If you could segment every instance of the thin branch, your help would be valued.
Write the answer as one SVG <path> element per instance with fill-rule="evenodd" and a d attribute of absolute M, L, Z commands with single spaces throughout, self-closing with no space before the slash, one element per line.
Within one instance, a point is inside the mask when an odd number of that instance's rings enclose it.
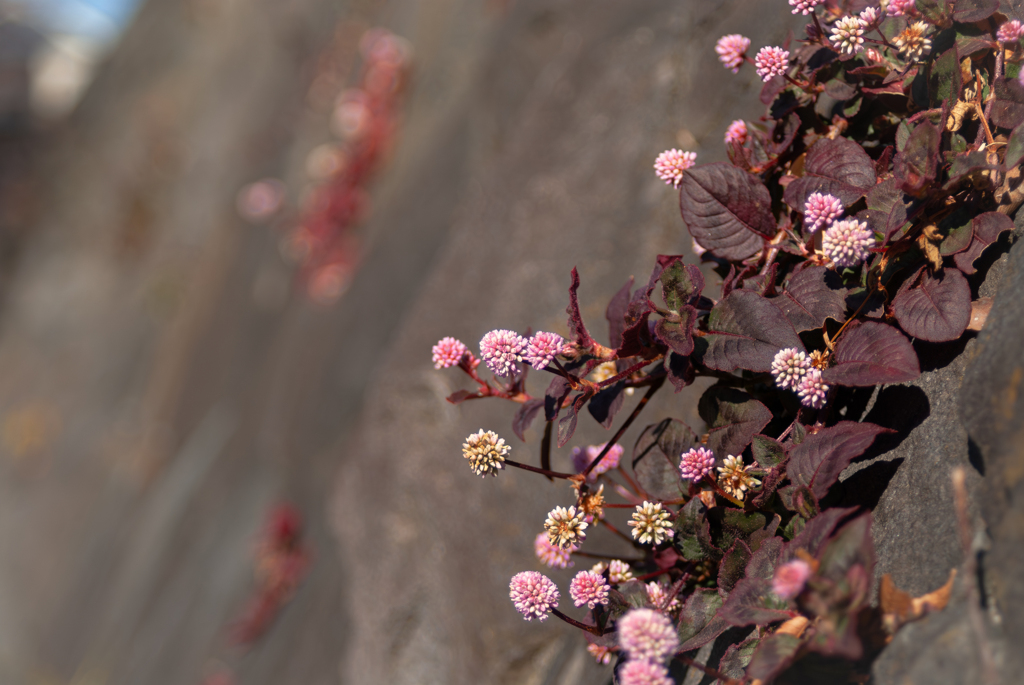
<path fill-rule="evenodd" d="M 653 395 L 662 385 L 665 377 L 661 377 L 652 384 L 637 406 L 612 438 L 605 446 L 601 452 L 588 466 L 582 474 L 585 478 L 589 475 L 622 436 L 649 401 Z"/>

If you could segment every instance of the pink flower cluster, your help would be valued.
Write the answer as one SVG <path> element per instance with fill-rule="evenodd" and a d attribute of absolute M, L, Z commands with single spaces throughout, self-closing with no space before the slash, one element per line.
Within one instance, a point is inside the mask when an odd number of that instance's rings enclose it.
<path fill-rule="evenodd" d="M 788 51 L 778 47 L 768 46 L 761 49 L 755 58 L 755 62 L 757 74 L 765 83 L 776 76 L 781 76 L 785 74 L 788 67 L 788 62 L 790 54 Z"/>
<path fill-rule="evenodd" d="M 716 43 L 715 50 L 722 64 L 734 73 L 738 73 L 740 67 L 743 63 L 745 54 L 751 43 L 750 39 L 738 34 L 730 34 L 721 37 Z"/>
<path fill-rule="evenodd" d="M 789 600 L 799 595 L 802 591 L 811 572 L 809 564 L 802 560 L 796 559 L 779 566 L 776 570 L 772 582 L 773 592 L 782 599 Z"/>
<path fill-rule="evenodd" d="M 578 550 L 578 546 L 574 545 L 564 549 L 552 544 L 549 540 L 547 532 L 541 532 L 535 539 L 534 547 L 536 556 L 541 563 L 550 568 L 566 569 L 575 565 L 571 560 L 571 554 Z"/>
<path fill-rule="evenodd" d="M 679 467 L 682 479 L 697 483 L 713 470 L 715 462 L 715 458 L 712 451 L 703 447 L 693 448 L 682 454 Z"/>
<path fill-rule="evenodd" d="M 574 467 L 578 473 L 582 473 L 597 457 L 604 448 L 606 442 L 600 445 L 583 448 L 577 447 L 573 448 L 572 457 Z M 587 480 L 594 480 L 597 476 L 617 467 L 624 452 L 623 447 L 617 444 L 611 447 L 608 452 L 590 474 Z"/>
<path fill-rule="evenodd" d="M 493 373 L 498 376 L 509 377 L 514 374 L 517 362 L 523 361 L 523 354 L 528 344 L 527 340 L 513 331 L 504 329 L 498 329 L 489 332 L 483 337 L 480 343 L 481 357 Z"/>
<path fill-rule="evenodd" d="M 623 664 L 618 673 L 618 684 L 623 685 L 675 685 L 669 677 L 667 668 L 661 664 L 646 660 L 631 660 Z"/>
<path fill-rule="evenodd" d="M 661 662 L 671 657 L 678 646 L 678 636 L 670 620 L 658 611 L 645 608 L 629 610 L 618 621 L 617 626 L 619 647 L 626 653 L 631 661 L 648 661 Z"/>
<path fill-rule="evenodd" d="M 804 208 L 804 225 L 810 233 L 814 233 L 823 227 L 829 226 L 837 219 L 842 216 L 844 209 L 842 201 L 838 198 L 830 194 L 824 194 L 815 192 L 807 197 Z"/>
<path fill-rule="evenodd" d="M 796 391 L 803 405 L 812 408 L 819 409 L 824 405 L 830 387 L 823 381 L 821 371 L 813 366 L 810 359 L 806 353 L 795 348 L 786 348 L 779 351 L 775 356 L 772 363 L 771 371 L 778 387 Z"/>
<path fill-rule="evenodd" d="M 533 335 L 529 342 L 523 358 L 536 370 L 544 370 L 557 355 L 561 353 L 566 341 L 558 334 L 542 331 Z"/>
<path fill-rule="evenodd" d="M 515 575 L 510 581 L 510 597 L 516 608 L 528 622 L 534 618 L 542 621 L 546 620 L 550 612 L 558 605 L 560 594 L 556 585 L 551 579 L 535 571 L 526 571 Z"/>
<path fill-rule="evenodd" d="M 745 121 L 741 120 L 734 120 L 729 126 L 726 131 L 724 139 L 726 145 L 730 145 L 734 143 L 742 145 L 746 142 L 748 135 L 747 127 Z"/>
<path fill-rule="evenodd" d="M 812 367 L 811 362 L 806 353 L 795 348 L 786 348 L 779 351 L 774 357 L 771 368 L 777 387 L 784 389 L 796 389 L 807 373 Z"/>
<path fill-rule="evenodd" d="M 454 338 L 450 337 L 443 337 L 432 349 L 432 359 L 435 369 L 449 368 L 458 365 L 462 359 L 469 351 L 466 345 Z"/>
<path fill-rule="evenodd" d="M 1006 43 L 1019 41 L 1024 34 L 1024 25 L 1018 20 L 1011 20 L 1001 25 L 997 32 L 997 39 L 1001 42 Z"/>
<path fill-rule="evenodd" d="M 806 15 L 811 14 L 817 5 L 823 4 L 824 0 L 789 0 L 789 4 L 793 8 L 792 13 Z"/>
<path fill-rule="evenodd" d="M 586 605 L 590 610 L 599 605 L 604 605 L 608 603 L 610 586 L 605 580 L 603 576 L 589 571 L 580 571 L 570 583 L 570 594 L 576 607 Z"/>
<path fill-rule="evenodd" d="M 877 243 L 873 232 L 868 228 L 867 224 L 856 219 L 847 219 L 832 224 L 823 234 L 822 247 L 825 254 L 837 267 L 851 267 L 859 265 L 869 257 L 871 248 L 875 247 Z"/>
<path fill-rule="evenodd" d="M 686 152 L 676 149 L 671 149 L 663 152 L 656 158 L 654 166 L 657 176 L 668 184 L 677 188 L 680 184 L 685 170 L 693 167 L 695 163 L 696 153 L 692 152 Z"/>
<path fill-rule="evenodd" d="M 887 14 L 890 16 L 907 16 L 915 14 L 916 12 L 915 0 L 890 0 L 887 6 Z"/>
<path fill-rule="evenodd" d="M 820 369 L 811 367 L 803 378 L 795 388 L 804 406 L 816 409 L 823 407 L 827 398 L 829 387 L 823 380 Z"/>

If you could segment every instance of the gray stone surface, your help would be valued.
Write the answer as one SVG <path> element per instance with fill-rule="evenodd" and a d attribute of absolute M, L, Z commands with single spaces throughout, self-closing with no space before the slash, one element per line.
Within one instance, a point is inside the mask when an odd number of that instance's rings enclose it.
<path fill-rule="evenodd" d="M 1024 232 L 1024 212 L 1018 212 L 1015 231 L 1002 242 L 1002 256 L 997 248 L 985 258 L 992 268 L 973 279 L 979 296 L 996 296 L 984 330 L 962 347 L 937 348 L 934 363 L 946 364 L 926 373 L 914 383 L 883 388 L 867 418 L 892 427 L 918 424 L 896 448 L 851 466 L 844 475 L 848 502 L 885 486 L 876 508 L 874 534 L 879 557 L 877 574 L 890 573 L 898 586 L 917 596 L 941 587 L 952 567 L 961 571 L 950 607 L 900 631 L 875 664 L 874 675 L 878 685 L 985 682 L 979 654 L 990 649 L 992 665 L 1003 664 L 1003 683 L 1017 682 L 1019 650 L 1013 648 L 1024 636 L 1012 615 L 1022 604 L 1018 594 L 1021 563 L 1018 536 L 1013 527 L 1023 513 L 1012 505 L 1012 470 L 1022 468 L 1019 406 L 1014 395 L 1014 374 L 1024 356 L 1020 327 L 1020 294 L 1024 285 L 1024 249 L 1018 239 Z M 964 577 L 966 555 L 958 536 L 950 472 L 957 465 L 965 469 L 981 570 L 980 577 Z M 980 630 L 971 619 L 966 582 L 977 584 L 984 607 L 976 610 L 984 623 Z M 991 537 L 991 550 L 982 554 L 986 533 Z M 886 392 L 894 393 L 895 402 L 885 402 Z M 1007 253 L 1009 241 L 1017 241 Z"/>

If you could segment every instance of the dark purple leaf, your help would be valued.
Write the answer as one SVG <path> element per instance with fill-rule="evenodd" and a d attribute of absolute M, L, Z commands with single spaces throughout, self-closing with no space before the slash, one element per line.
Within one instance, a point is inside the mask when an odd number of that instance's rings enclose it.
<path fill-rule="evenodd" d="M 782 295 L 769 300 L 779 307 L 798 333 L 822 327 L 828 317 L 843 322 L 846 310 L 845 297 L 846 291 L 835 271 L 822 266 L 818 266 L 805 269 L 793 275 L 785 286 Z"/>
<path fill-rule="evenodd" d="M 798 514 L 805 519 L 809 519 L 814 517 L 819 513 L 819 509 L 817 499 L 812 491 L 808 487 L 800 485 L 789 485 L 778 490 L 778 494 L 782 503 L 785 508 Z"/>
<path fill-rule="evenodd" d="M 754 435 L 751 441 L 752 447 L 752 453 L 755 460 L 763 468 L 772 468 L 777 466 L 783 462 L 788 457 L 786 447 L 777 441 L 769 437 L 762 435 Z"/>
<path fill-rule="evenodd" d="M 717 670 L 738 681 L 743 678 L 745 670 L 762 639 L 755 634 L 738 644 L 729 645 L 719 662 Z"/>
<path fill-rule="evenodd" d="M 966 329 L 971 317 L 971 289 L 960 270 L 950 268 L 933 275 L 927 270 L 920 271 L 920 278 L 911 277 L 903 284 L 892 303 L 892 310 L 901 327 L 910 336 L 932 342 L 942 342 L 958 339 Z"/>
<path fill-rule="evenodd" d="M 746 567 L 745 577 L 749 578 L 772 579 L 776 568 L 780 562 L 784 544 L 782 539 L 773 535 L 762 542 L 758 548 L 752 555 Z"/>
<path fill-rule="evenodd" d="M 887 145 L 884 149 L 882 153 L 875 162 L 875 169 L 876 177 L 882 177 L 888 175 L 890 166 L 894 152 L 894 147 L 891 145 Z M 866 197 L 869 196 L 871 191 L 869 191 Z"/>
<path fill-rule="evenodd" d="M 789 634 L 772 634 L 763 638 L 750 661 L 746 670 L 746 676 L 759 682 L 770 682 L 792 664 L 798 655 L 805 640 Z"/>
<path fill-rule="evenodd" d="M 894 159 L 894 173 L 901 189 L 912 195 L 920 195 L 935 180 L 938 160 L 939 132 L 934 125 L 926 121 L 919 124 L 913 129 L 904 149 Z"/>
<path fill-rule="evenodd" d="M 850 206 L 875 185 L 876 180 L 874 163 L 859 144 L 844 138 L 818 140 L 810 149 L 805 159 L 804 176 L 793 181 L 786 188 L 784 195 L 786 203 L 795 210 L 802 212 L 808 196 L 815 192 L 831 194 L 841 199 L 846 206 Z"/>
<path fill-rule="evenodd" d="M 820 575 L 835 581 L 841 580 L 854 565 L 861 565 L 869 574 L 874 569 L 875 555 L 871 531 L 871 513 L 867 512 L 845 524 L 825 545 L 821 554 L 819 571 Z"/>
<path fill-rule="evenodd" d="M 460 390 L 453 393 L 446 398 L 449 403 L 457 405 L 471 398 L 480 396 L 478 392 L 464 390 Z"/>
<path fill-rule="evenodd" d="M 624 394 L 625 386 L 623 382 L 618 382 L 605 388 L 596 394 L 587 406 L 589 411 L 596 421 L 606 428 L 610 428 L 615 416 L 622 408 L 624 401 Z"/>
<path fill-rule="evenodd" d="M 981 151 L 955 155 L 948 171 L 949 183 L 947 187 L 952 188 L 954 184 L 971 175 L 977 172 L 989 169 L 998 170 L 998 165 L 989 163 L 986 153 Z"/>
<path fill-rule="evenodd" d="M 1008 129 L 1013 129 L 1024 123 L 1024 85 L 1015 79 L 1000 79 L 995 81 L 994 87 L 995 99 L 992 110 L 991 119 L 997 126 Z"/>
<path fill-rule="evenodd" d="M 545 404 L 545 400 L 538 398 L 524 402 L 514 416 L 512 425 L 513 431 L 518 438 L 525 442 L 524 434 Z"/>
<path fill-rule="evenodd" d="M 912 199 L 899 188 L 899 181 L 894 176 L 878 184 L 867 193 L 866 197 L 868 209 L 865 217 L 871 229 L 884 234 L 886 243 L 892 235 L 906 223 Z"/>
<path fill-rule="evenodd" d="M 790 479 L 793 483 L 810 487 L 815 496 L 819 499 L 825 495 L 851 461 L 865 452 L 879 434 L 894 432 L 891 430 L 874 424 L 843 421 L 833 426 L 820 429 L 817 433 L 809 434 L 802 443 L 792 450 L 787 470 Z"/>
<path fill-rule="evenodd" d="M 997 11 L 999 7 L 999 0 L 956 0 L 953 9 L 953 19 L 958 22 L 967 23 L 977 22 L 986 19 Z"/>
<path fill-rule="evenodd" d="M 766 516 L 762 513 L 754 511 L 746 511 L 729 507 L 714 507 L 708 511 L 707 518 L 710 524 L 709 528 L 712 538 L 712 546 L 718 550 L 725 550 L 730 548 L 737 539 L 742 539 L 748 542 L 756 534 L 764 529 L 768 523 Z"/>
<path fill-rule="evenodd" d="M 670 499 L 678 497 L 683 483 L 680 476 L 679 465 L 681 454 L 698 443 L 698 437 L 685 423 L 672 419 L 666 419 L 656 424 L 649 426 L 641 433 L 634 447 L 632 461 L 632 466 L 638 482 L 648 494 L 657 499 Z"/>
<path fill-rule="evenodd" d="M 897 383 L 912 380 L 920 375 L 920 368 L 916 353 L 905 336 L 888 324 L 868 321 L 852 323 L 839 341 L 833 359 L 835 365 L 823 371 L 823 379 L 830 384 L 867 387 L 887 383 Z"/>
<path fill-rule="evenodd" d="M 834 530 L 840 522 L 856 510 L 855 506 L 848 508 L 831 508 L 812 518 L 808 521 L 802 531 L 786 545 L 781 561 L 785 562 L 790 560 L 796 556 L 796 551 L 802 549 L 816 558 Z"/>
<path fill-rule="evenodd" d="M 745 569 L 752 556 L 750 549 L 742 540 L 736 540 L 723 557 L 719 565 L 717 581 L 719 594 L 724 598 L 745 575 Z"/>
<path fill-rule="evenodd" d="M 707 509 L 698 497 L 693 497 L 679 510 L 673 525 L 676 532 L 673 538 L 673 545 L 683 558 L 689 561 L 701 561 L 710 555 L 717 556 L 716 550 L 706 546 L 702 540 L 710 540 L 709 523 L 707 519 Z"/>
<path fill-rule="evenodd" d="M 683 356 L 670 352 L 665 363 L 667 378 L 674 388 L 676 393 L 680 392 L 684 388 L 692 384 L 695 378 L 695 370 L 689 356 Z"/>
<path fill-rule="evenodd" d="M 945 237 L 939 246 L 940 253 L 943 257 L 954 255 L 968 248 L 973 238 L 973 224 L 972 209 L 968 206 L 963 206 L 939 223 L 938 228 Z"/>
<path fill-rule="evenodd" d="M 959 98 L 962 86 L 962 79 L 959 55 L 955 44 L 944 52 L 932 63 L 929 76 L 929 89 L 932 107 L 940 107 L 944 101 L 955 103 Z"/>
<path fill-rule="evenodd" d="M 803 350 L 803 344 L 780 308 L 768 300 L 753 292 L 738 290 L 732 292 L 713 308 L 708 319 L 708 332 L 706 336 L 709 346 L 704 355 L 703 363 L 710 368 L 725 371 L 744 369 L 756 372 L 766 372 L 770 370 L 772 361 L 780 349 L 792 347 Z"/>
<path fill-rule="evenodd" d="M 967 250 L 954 256 L 954 262 L 959 269 L 969 275 L 975 273 L 974 263 L 982 254 L 987 247 L 996 241 L 1002 232 L 1013 229 L 1013 222 L 1006 215 L 996 212 L 989 212 L 978 215 L 973 221 L 973 232 L 974 236 L 970 246 Z"/>
<path fill-rule="evenodd" d="M 630 295 L 634 280 L 632 275 L 629 279 L 610 301 L 606 310 L 606 318 L 609 324 L 609 343 L 614 350 L 622 345 L 622 335 L 625 328 L 625 318 L 630 299 Z"/>
<path fill-rule="evenodd" d="M 744 578 L 737 583 L 717 614 L 732 626 L 765 625 L 790 618 L 797 614 L 787 608 L 787 602 L 773 595 L 771 579 L 759 578 Z"/>
<path fill-rule="evenodd" d="M 618 350 L 618 357 L 622 358 L 642 354 L 652 343 L 648 326 L 649 314 L 655 310 L 650 300 L 650 295 L 663 267 L 656 263 L 648 284 L 639 288 L 633 293 L 626 311 L 624 322 L 625 327 L 622 333 L 622 342 Z"/>
<path fill-rule="evenodd" d="M 680 645 L 679 651 L 683 652 L 695 650 L 712 641 L 730 627 L 728 623 L 721 619 L 717 614 L 722 605 L 723 600 L 715 589 L 697 587 L 685 602 L 679 616 L 678 633 Z"/>
<path fill-rule="evenodd" d="M 744 392 L 733 388 L 717 385 L 709 388 L 700 399 L 698 406 L 699 414 L 709 427 L 708 448 L 712 450 L 720 461 L 727 455 L 739 455 L 751 441 L 772 419 L 772 413 L 767 407 Z"/>
<path fill-rule="evenodd" d="M 576 268 L 574 267 L 571 273 L 571 285 L 569 291 L 570 299 L 570 303 L 566 310 L 568 317 L 568 326 L 570 333 L 571 339 L 582 348 L 587 349 L 591 347 L 594 343 L 582 320 L 580 313 L 577 292 L 580 282 L 579 276 Z"/>
<path fill-rule="evenodd" d="M 545 411 L 545 419 L 548 421 L 554 421 L 558 417 L 564 401 L 572 391 L 568 382 L 563 376 L 554 376 L 545 393 L 544 403 Z"/>
<path fill-rule="evenodd" d="M 1011 133 L 1007 144 L 1004 163 L 1006 168 L 1010 169 L 1018 166 L 1024 158 L 1024 124 L 1017 126 Z"/>
<path fill-rule="evenodd" d="M 694 307 L 687 305 L 680 306 L 678 321 L 665 318 L 658 320 L 655 329 L 656 336 L 672 350 L 680 355 L 687 356 L 693 352 L 694 344 L 692 334 L 693 328 L 697 318 L 697 313 Z"/>
<path fill-rule="evenodd" d="M 704 287 L 704 277 L 697 266 L 684 264 L 681 257 L 669 257 L 670 261 L 666 265 L 660 276 L 664 301 L 670 310 L 681 311 L 685 305 L 692 304 L 700 295 Z M 660 255 L 659 260 L 665 257 Z"/>
<path fill-rule="evenodd" d="M 692 168 L 684 174 L 680 188 L 680 208 L 682 217 L 694 239 L 715 257 L 731 260 L 744 260 L 762 249 L 764 239 L 775 236 L 776 224 L 772 211 L 770 194 L 759 178 L 728 163 L 721 162 Z"/>
<path fill-rule="evenodd" d="M 558 432 L 557 445 L 560 449 L 570 440 L 575 431 L 579 412 L 592 396 L 589 392 L 578 394 L 568 409 L 568 414 L 560 419 L 558 423 Z"/>

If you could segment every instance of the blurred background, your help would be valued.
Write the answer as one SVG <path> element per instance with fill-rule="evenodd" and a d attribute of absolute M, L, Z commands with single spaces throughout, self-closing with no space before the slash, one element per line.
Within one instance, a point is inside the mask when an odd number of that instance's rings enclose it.
<path fill-rule="evenodd" d="M 466 384 L 456 370 L 433 370 L 429 347 L 446 334 L 475 344 L 491 328 L 565 330 L 569 270 L 579 267 L 584 319 L 603 338 L 605 305 L 630 275 L 645 279 L 655 255 L 691 250 L 672 189 L 654 177 L 652 160 L 667 147 L 695 150 L 701 163 L 725 158 L 721 139 L 730 121 L 759 115 L 759 83 L 750 69 L 732 77 L 716 60 L 713 43 L 722 33 L 744 33 L 757 45 L 780 42 L 801 23 L 780 0 L 599 2 L 579 0 L 4 0 L 0 13 L 0 682 L 31 685 L 371 683 L 606 683 L 611 673 L 587 655 L 581 635 L 563 625 L 524 623 L 506 598 L 510 575 L 539 567 L 531 548 L 546 511 L 570 497 L 557 485 L 516 472 L 480 482 L 459 455 L 463 438 L 481 427 L 502 433 L 522 462 L 536 459 L 537 430 L 522 444 L 510 434 L 511 407 L 481 401 L 453 408 L 443 398 Z M 696 392 L 661 397 L 646 419 L 672 415 L 697 425 Z M 604 429 L 587 424 L 572 445 L 603 442 Z M 569 446 L 555 456 L 556 468 L 569 464 Z"/>

